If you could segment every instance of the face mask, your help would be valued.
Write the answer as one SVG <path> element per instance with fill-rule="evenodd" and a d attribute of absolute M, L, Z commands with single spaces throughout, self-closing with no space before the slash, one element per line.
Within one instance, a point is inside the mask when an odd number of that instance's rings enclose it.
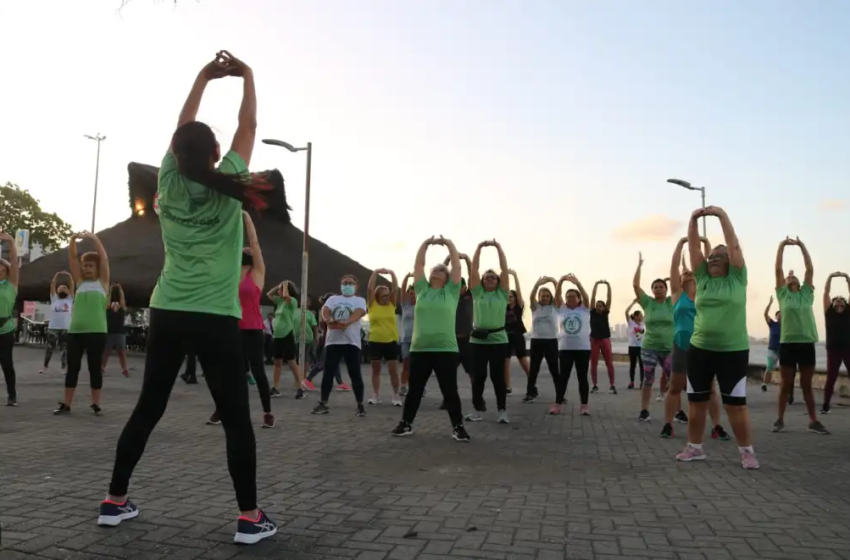
<path fill-rule="evenodd" d="M 350 285 L 346 284 L 348 285 L 341 285 L 341 291 L 342 295 L 347 296 L 353 296 L 355 293 L 355 287 L 352 285 Z"/>
<path fill-rule="evenodd" d="M 3 285 L 7 283 L 7 281 L 5 278 L 4 280 L 0 280 L 0 285 Z"/>
<path fill-rule="evenodd" d="M 58 292 L 57 294 L 58 298 L 63 299 L 67 298 L 68 294 L 65 292 Z"/>

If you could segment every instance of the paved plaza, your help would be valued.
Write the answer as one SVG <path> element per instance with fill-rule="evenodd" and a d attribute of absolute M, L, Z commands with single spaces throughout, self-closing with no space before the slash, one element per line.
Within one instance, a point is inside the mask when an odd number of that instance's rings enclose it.
<path fill-rule="evenodd" d="M 389 435 L 401 412 L 387 403 L 369 407 L 367 418 L 355 418 L 353 397 L 346 393 L 333 393 L 328 416 L 311 416 L 316 394 L 298 402 L 289 396 L 272 401 L 278 424 L 273 430 L 257 430 L 259 503 L 279 525 L 279 535 L 252 548 L 231 545 L 236 520 L 235 499 L 227 470 L 222 428 L 204 425 L 213 405 L 205 385 L 187 386 L 178 380 L 165 416 L 154 433 L 130 486 L 141 515 L 115 529 L 96 528 L 97 507 L 108 486 L 117 437 L 136 401 L 142 373 L 142 358 L 133 358 L 131 378 L 122 378 L 114 357 L 105 380 L 102 418 L 88 414 L 88 387 L 81 385 L 72 415 L 58 418 L 50 413 L 63 391 L 60 372 L 38 375 L 41 350 L 17 347 L 19 408 L 0 408 L 0 522 L 2 526 L 2 559 L 188 559 L 275 558 L 298 560 L 353 558 L 368 560 L 498 559 L 503 560 L 728 559 L 761 558 L 799 560 L 850 559 L 850 408 L 838 408 L 823 420 L 832 436 L 808 434 L 802 405 L 793 405 L 786 418 L 787 433 L 771 434 L 776 388 L 765 394 L 750 384 L 751 410 L 761 471 L 743 471 L 734 442 L 707 441 L 708 462 L 681 465 L 672 459 L 685 441 L 681 425 L 674 440 L 660 440 L 662 405 L 653 401 L 651 423 L 637 423 L 638 391 L 626 391 L 627 371 L 618 364 L 619 395 L 591 395 L 591 418 L 579 417 L 577 386 L 572 379 L 564 416 L 546 416 L 554 392 L 546 370 L 542 373 L 540 402 L 523 406 L 524 376 L 515 366 L 514 395 L 509 398 L 510 425 L 497 425 L 494 411 L 481 423 L 468 425 L 472 444 L 453 442 L 447 414 L 437 409 L 440 391 L 432 378 L 411 438 L 397 439 Z M 465 375 L 460 375 L 464 407 L 469 408 L 470 387 Z M 252 388 L 252 407 L 259 422 L 259 398 Z M 486 395 L 491 412 L 496 406 L 489 383 Z"/>

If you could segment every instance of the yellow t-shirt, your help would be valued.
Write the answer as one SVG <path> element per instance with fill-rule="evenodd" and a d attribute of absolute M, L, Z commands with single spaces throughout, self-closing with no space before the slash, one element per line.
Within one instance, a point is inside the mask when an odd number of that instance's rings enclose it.
<path fill-rule="evenodd" d="M 369 321 L 370 327 L 369 338 L 369 342 L 384 343 L 398 342 L 399 338 L 395 309 L 392 304 L 382 305 L 374 302 L 368 306 Z"/>

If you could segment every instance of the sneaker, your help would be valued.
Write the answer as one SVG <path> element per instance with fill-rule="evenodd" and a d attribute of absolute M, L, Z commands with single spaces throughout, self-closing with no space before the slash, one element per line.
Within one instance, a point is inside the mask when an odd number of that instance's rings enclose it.
<path fill-rule="evenodd" d="M 634 382 L 630 382 L 627 387 L 627 389 L 631 390 L 635 388 L 635 386 Z"/>
<path fill-rule="evenodd" d="M 768 388 L 766 383 L 764 383 L 761 386 L 761 390 L 766 393 Z"/>
<path fill-rule="evenodd" d="M 94 403 L 90 405 L 90 408 L 95 416 L 101 416 L 102 414 L 102 408 L 98 405 Z"/>
<path fill-rule="evenodd" d="M 273 428 L 275 425 L 275 420 L 274 416 L 270 413 L 265 413 L 263 416 L 263 421 L 260 428 Z"/>
<path fill-rule="evenodd" d="M 590 393 L 593 394 L 598 393 L 599 391 L 598 386 L 595 385 L 591 388 Z"/>
<path fill-rule="evenodd" d="M 100 505 L 100 513 L 97 522 L 98 526 L 111 527 L 117 526 L 122 522 L 136 517 L 140 514 L 138 509 L 128 498 L 120 504 L 106 498 Z"/>
<path fill-rule="evenodd" d="M 123 369 L 125 370 L 122 370 L 122 374 L 125 378 L 129 378 L 129 371 L 127 369 Z"/>
<path fill-rule="evenodd" d="M 821 409 L 820 414 L 829 414 L 830 412 L 830 406 L 825 404 L 824 404 Z"/>
<path fill-rule="evenodd" d="M 314 408 L 311 412 L 311 413 L 315 415 L 322 414 L 328 414 L 329 410 L 328 406 L 324 403 L 320 402 Z"/>
<path fill-rule="evenodd" d="M 270 391 L 270 397 L 274 398 L 279 397 L 280 397 L 281 393 L 280 392 L 276 387 L 272 387 Z"/>
<path fill-rule="evenodd" d="M 772 430 L 772 432 L 777 433 L 784 431 L 784 421 L 781 419 L 777 419 L 774 424 Z"/>
<path fill-rule="evenodd" d="M 482 421 L 483 417 L 476 411 L 466 415 L 465 418 L 466 421 L 477 422 Z"/>
<path fill-rule="evenodd" d="M 296 392 L 295 399 L 299 400 L 305 398 L 305 394 L 303 388 L 299 387 Z"/>
<path fill-rule="evenodd" d="M 7 406 L 11 407 L 15 407 L 17 406 L 17 402 L 15 397 L 11 397 L 10 395 L 7 400 Z"/>
<path fill-rule="evenodd" d="M 656 399 L 656 402 L 661 402 L 665 399 L 664 394 L 659 394 Z"/>
<path fill-rule="evenodd" d="M 43 374 L 48 373 L 49 370 L 46 368 L 39 370 L 39 374 Z"/>
<path fill-rule="evenodd" d="M 590 416 L 589 407 L 589 405 L 584 404 L 580 406 L 580 415 L 583 416 Z"/>
<path fill-rule="evenodd" d="M 408 436 L 413 434 L 413 430 L 411 424 L 410 424 L 401 420 L 396 427 L 392 431 L 392 435 L 395 437 L 403 437 Z"/>
<path fill-rule="evenodd" d="M 452 435 L 455 440 L 459 442 L 470 442 L 470 437 L 465 428 L 461 423 L 453 429 L 453 433 Z"/>
<path fill-rule="evenodd" d="M 302 383 L 302 388 L 303 388 L 308 391 L 316 391 L 316 388 L 312 381 L 308 379 L 305 379 Z"/>
<path fill-rule="evenodd" d="M 373 405 L 379 404 L 381 402 L 380 398 L 376 395 L 375 395 L 367 400 L 368 404 Z"/>
<path fill-rule="evenodd" d="M 253 376 L 249 374 L 247 376 L 247 380 L 248 384 L 252 386 L 256 385 L 256 382 Z"/>
<path fill-rule="evenodd" d="M 726 441 L 730 440 L 730 436 L 725 431 L 723 427 L 718 425 L 712 429 L 711 434 L 712 439 L 718 439 L 722 441 Z"/>
<path fill-rule="evenodd" d="M 522 403 L 527 403 L 525 404 L 532 403 L 535 401 L 535 397 L 533 396 L 527 395 L 522 399 Z"/>
<path fill-rule="evenodd" d="M 219 415 L 217 411 L 215 411 L 206 422 L 207 425 L 220 425 L 221 423 Z"/>
<path fill-rule="evenodd" d="M 511 387 L 507 387 L 506 390 L 506 394 L 510 395 L 511 393 L 512 395 L 512 389 Z"/>
<path fill-rule="evenodd" d="M 612 385 L 609 389 L 609 394 L 618 395 L 616 387 Z"/>
<path fill-rule="evenodd" d="M 56 415 L 66 414 L 70 413 L 71 409 L 66 405 L 62 402 L 60 402 L 58 408 L 53 411 L 53 414 Z"/>
<path fill-rule="evenodd" d="M 684 450 L 676 456 L 676 460 L 684 462 L 688 462 L 700 460 L 706 460 L 706 455 L 702 448 L 697 448 L 689 444 L 688 444 Z"/>
<path fill-rule="evenodd" d="M 808 431 L 814 433 L 822 435 L 829 435 L 830 433 L 819 421 L 815 420 L 815 421 L 810 423 L 808 427 Z"/>
<path fill-rule="evenodd" d="M 344 383 L 342 383 L 337 386 L 337 391 L 351 391 L 352 389 L 350 386 Z"/>
<path fill-rule="evenodd" d="M 647 422 L 650 421 L 650 415 L 648 411 L 649 410 L 642 410 L 639 415 L 638 420 L 643 422 Z"/>
<path fill-rule="evenodd" d="M 746 450 L 741 452 L 741 463 L 743 468 L 749 470 L 756 470 L 760 468 L 758 461 L 756 458 L 754 453 L 748 450 Z"/>
<path fill-rule="evenodd" d="M 265 513 L 260 510 L 256 519 L 252 519 L 246 516 L 241 516 L 238 518 L 237 531 L 234 537 L 234 543 L 241 544 L 255 544 L 276 534 L 278 529 L 275 523 L 268 518 Z"/>
<path fill-rule="evenodd" d="M 560 404 L 553 404 L 550 408 L 548 412 L 549 415 L 560 415 L 562 411 L 561 406 Z"/>
<path fill-rule="evenodd" d="M 406 397 L 408 393 L 408 388 L 407 386 L 403 386 L 400 388 L 399 395 L 401 397 Z"/>
<path fill-rule="evenodd" d="M 364 407 L 362 404 L 358 404 L 356 408 L 355 415 L 355 416 L 360 417 L 364 417 L 366 416 L 366 412 Z"/>
<path fill-rule="evenodd" d="M 399 395 L 394 395 L 391 402 L 392 406 L 401 407 L 403 404 L 403 402 Z"/>
<path fill-rule="evenodd" d="M 683 410 L 679 410 L 674 417 L 674 420 L 679 423 L 684 424 L 688 424 L 688 418 L 686 414 Z"/>
<path fill-rule="evenodd" d="M 667 423 L 666 422 L 664 426 L 662 429 L 660 436 L 661 438 L 668 439 L 674 437 L 674 432 L 671 424 Z"/>
<path fill-rule="evenodd" d="M 500 410 L 499 413 L 498 423 L 503 424 L 508 424 L 509 422 L 508 414 L 507 414 L 506 410 Z"/>

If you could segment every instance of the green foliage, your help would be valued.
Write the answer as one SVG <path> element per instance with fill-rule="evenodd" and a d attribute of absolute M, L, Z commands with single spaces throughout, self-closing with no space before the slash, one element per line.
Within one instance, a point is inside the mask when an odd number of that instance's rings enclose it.
<path fill-rule="evenodd" d="M 54 213 L 44 212 L 40 207 L 39 201 L 33 198 L 29 192 L 10 182 L 0 187 L 0 230 L 13 236 L 18 229 L 26 229 L 30 231 L 30 243 L 38 243 L 50 252 L 67 244 L 72 233 L 71 227 Z"/>

